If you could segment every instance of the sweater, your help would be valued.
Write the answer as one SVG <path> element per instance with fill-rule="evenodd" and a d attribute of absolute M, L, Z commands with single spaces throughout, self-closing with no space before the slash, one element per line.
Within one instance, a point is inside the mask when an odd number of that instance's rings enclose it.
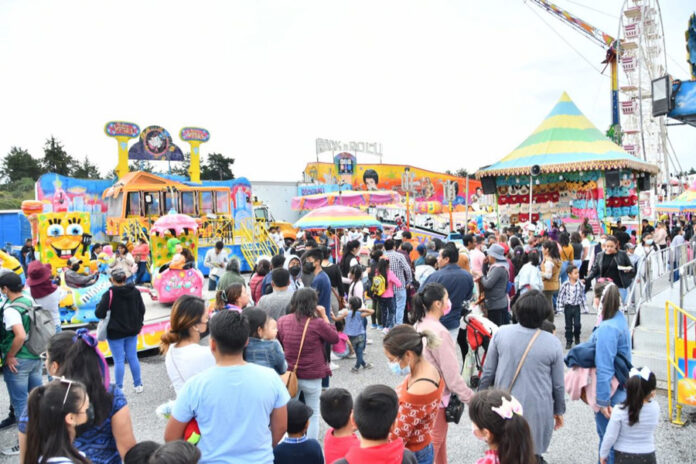
<path fill-rule="evenodd" d="M 487 276 L 481 277 L 481 282 L 485 290 L 485 305 L 488 310 L 499 310 L 508 308 L 508 298 L 507 291 L 508 279 L 507 263 L 501 265 L 497 264 L 489 268 Z"/>
<path fill-rule="evenodd" d="M 107 328 L 107 339 L 119 339 L 137 335 L 140 331 L 143 325 L 145 311 L 145 307 L 140 292 L 132 284 L 119 286 L 113 285 L 109 291 L 105 292 L 97 306 L 95 312 L 96 317 L 103 320 L 106 316 L 107 311 L 111 310 L 111 314 Z"/>
<path fill-rule="evenodd" d="M 431 393 L 420 395 L 410 394 L 407 389 L 412 376 L 410 374 L 396 389 L 399 400 L 399 410 L 389 439 L 402 439 L 407 449 L 416 452 L 421 450 L 431 443 L 431 431 L 437 415 L 437 410 L 440 403 L 445 384 L 444 380 L 440 377 L 439 387 Z"/>
<path fill-rule="evenodd" d="M 655 451 L 654 436 L 655 430 L 659 422 L 660 410 L 658 402 L 654 400 L 644 404 L 640 410 L 638 423 L 629 426 L 628 409 L 618 405 L 613 408 L 600 448 L 600 458 L 607 458 L 612 447 L 616 450 L 624 453 L 647 454 Z"/>
<path fill-rule="evenodd" d="M 329 366 L 324 356 L 324 343 L 334 344 L 338 342 L 338 335 L 335 328 L 320 318 L 312 318 L 308 326 L 297 370 L 297 378 L 302 379 L 317 379 L 322 378 L 330 374 Z M 297 360 L 306 318 L 302 317 L 299 321 L 294 313 L 279 318 L 278 323 L 278 339 L 283 346 L 289 370 L 294 369 Z"/>

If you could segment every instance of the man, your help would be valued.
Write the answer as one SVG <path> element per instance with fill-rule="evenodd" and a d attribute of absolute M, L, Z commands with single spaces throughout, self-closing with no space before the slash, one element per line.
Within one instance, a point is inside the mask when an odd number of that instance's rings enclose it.
<path fill-rule="evenodd" d="M 271 281 L 272 275 L 273 270 L 283 268 L 285 260 L 284 254 L 277 254 L 271 258 L 271 272 L 265 275 L 262 281 L 262 295 L 270 294 L 273 290 Z"/>
<path fill-rule="evenodd" d="M 27 267 L 30 262 L 35 259 L 35 250 L 32 244 L 32 238 L 27 238 L 25 242 L 20 251 L 21 260 L 21 264 L 23 269 L 26 276 L 27 271 Z"/>
<path fill-rule="evenodd" d="M 615 236 L 619 242 L 620 248 L 625 250 L 626 248 L 626 244 L 628 244 L 629 243 L 631 239 L 630 235 L 626 232 L 626 226 L 621 226 L 617 232 L 616 232 Z"/>
<path fill-rule="evenodd" d="M 642 219 L 641 224 L 641 236 L 653 233 L 656 229 L 649 223 L 648 219 Z"/>
<path fill-rule="evenodd" d="M 257 308 L 264 310 L 270 317 L 276 320 L 287 313 L 288 308 L 294 292 L 289 288 L 290 282 L 290 274 L 288 270 L 283 268 L 278 268 L 269 273 L 272 277 L 272 292 L 261 297 L 257 304 Z"/>
<path fill-rule="evenodd" d="M 85 275 L 78 272 L 82 261 L 74 256 L 68 259 L 67 264 L 68 268 L 65 272 L 65 281 L 68 286 L 74 288 L 80 288 L 92 285 L 97 281 L 99 274 L 95 273 L 91 275 Z"/>
<path fill-rule="evenodd" d="M 481 235 L 477 235 L 474 240 L 475 243 L 473 248 L 469 251 L 470 267 L 470 272 L 477 274 L 482 274 L 483 264 L 486 258 L 484 252 L 484 239 Z"/>
<path fill-rule="evenodd" d="M 447 328 L 455 344 L 459 333 L 460 321 L 463 311 L 466 315 L 468 311 L 466 304 L 471 298 L 473 293 L 473 277 L 469 272 L 459 267 L 458 262 L 459 253 L 454 244 L 448 243 L 440 252 L 438 260 L 438 270 L 429 277 L 424 283 L 424 286 L 431 282 L 437 282 L 443 285 L 447 290 L 451 304 L 451 311 L 446 315 L 440 318 L 440 322 Z"/>
<path fill-rule="evenodd" d="M 323 270 L 321 264 L 323 257 L 322 251 L 317 248 L 313 248 L 305 253 L 304 257 L 303 272 L 313 276 L 310 286 L 316 290 L 318 295 L 318 304 L 326 309 L 327 315 L 331 314 L 331 296 L 332 290 L 330 280 L 328 276 Z"/>
<path fill-rule="evenodd" d="M 428 277 L 436 271 L 435 267 L 437 264 L 437 257 L 433 255 L 427 255 L 424 259 L 424 263 L 415 267 L 415 280 L 420 283 L 424 282 Z"/>
<path fill-rule="evenodd" d="M 163 437 L 168 442 L 183 439 L 187 423 L 195 418 L 202 434 L 197 446 L 201 452 L 201 463 L 229 464 L 248 463 L 273 464 L 273 447 L 279 443 L 287 429 L 287 403 L 290 398 L 286 388 L 274 370 L 251 363 L 246 363 L 243 358 L 243 351 L 248 341 L 249 327 L 247 319 L 236 311 L 222 311 L 210 319 L 210 347 L 217 364 L 188 380 L 178 394 Z"/>
<path fill-rule="evenodd" d="M 207 251 L 204 260 L 204 265 L 210 269 L 208 280 L 208 291 L 215 291 L 217 288 L 217 284 L 220 278 L 224 273 L 227 261 L 228 261 L 228 251 L 224 249 L 224 245 L 222 241 L 217 241 L 214 248 Z"/>
<path fill-rule="evenodd" d="M 30 319 L 25 308 L 33 306 L 32 300 L 22 294 L 23 286 L 21 279 L 17 274 L 9 272 L 0 276 L 0 290 L 7 299 L 0 311 L 2 312 L 2 324 L 0 328 L 0 353 L 2 353 L 3 375 L 7 388 L 12 409 L 17 414 L 21 414 L 25 409 L 29 392 L 42 383 L 42 363 L 39 357 L 30 352 L 24 345 L 27 340 L 30 328 Z M 19 455 L 19 444 L 3 451 L 3 455 Z"/>
<path fill-rule="evenodd" d="M 402 239 L 403 239 L 402 243 L 409 243 L 412 245 L 412 249 L 409 254 L 409 259 L 412 264 L 419 256 L 417 248 L 419 244 L 417 239 L 413 239 L 411 232 L 407 230 L 408 231 L 403 231 L 402 235 Z"/>
<path fill-rule="evenodd" d="M 407 294 L 406 286 L 412 282 L 412 273 L 410 264 L 402 254 L 395 250 L 395 241 L 392 239 L 387 239 L 384 244 L 385 251 L 384 256 L 389 259 L 389 269 L 394 273 L 401 283 L 401 287 L 394 289 L 396 312 L 395 324 L 398 325 L 403 323 L 404 312 L 406 304 Z"/>
<path fill-rule="evenodd" d="M 98 257 L 98 256 L 103 250 L 103 246 L 101 243 L 97 243 L 93 245 L 90 255 L 91 261 L 97 261 Z"/>
<path fill-rule="evenodd" d="M 463 248 L 459 249 L 459 253 L 458 264 L 461 268 L 471 273 L 470 266 L 470 253 L 474 248 L 474 239 L 472 235 L 468 234 L 463 235 L 462 241 L 463 243 Z"/>

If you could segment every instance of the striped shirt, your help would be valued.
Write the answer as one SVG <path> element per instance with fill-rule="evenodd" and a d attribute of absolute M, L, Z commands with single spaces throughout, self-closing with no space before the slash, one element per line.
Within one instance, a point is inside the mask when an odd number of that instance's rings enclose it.
<path fill-rule="evenodd" d="M 582 312 L 587 311 L 584 285 L 578 280 L 574 285 L 568 280 L 562 284 L 557 297 L 557 311 L 559 312 L 563 311 L 566 305 L 580 306 Z"/>

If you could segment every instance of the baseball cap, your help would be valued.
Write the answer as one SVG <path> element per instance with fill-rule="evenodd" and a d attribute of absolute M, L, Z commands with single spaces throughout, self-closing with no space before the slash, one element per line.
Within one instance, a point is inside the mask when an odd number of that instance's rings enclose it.
<path fill-rule="evenodd" d="M 287 429 L 288 433 L 297 433 L 301 432 L 309 419 L 312 416 L 313 412 L 312 408 L 297 400 L 291 399 L 287 404 L 288 428 Z"/>
<path fill-rule="evenodd" d="M 8 272 L 0 275 L 0 287 L 7 287 L 11 289 L 22 288 L 22 281 L 20 277 L 16 273 L 12 272 Z"/>
<path fill-rule="evenodd" d="M 67 265 L 71 267 L 76 264 L 82 264 L 82 261 L 76 257 L 72 256 L 74 257 L 69 258 L 67 262 Z"/>

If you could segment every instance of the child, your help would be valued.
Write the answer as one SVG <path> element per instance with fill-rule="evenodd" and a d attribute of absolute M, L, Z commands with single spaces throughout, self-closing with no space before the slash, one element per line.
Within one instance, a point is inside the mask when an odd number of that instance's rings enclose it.
<path fill-rule="evenodd" d="M 355 432 L 355 427 L 350 419 L 353 408 L 353 402 L 351 394 L 346 390 L 342 388 L 333 388 L 323 391 L 320 398 L 321 411 L 321 415 L 323 419 L 330 427 L 327 431 L 324 438 L 324 449 L 325 459 L 327 463 L 332 463 L 344 457 L 353 446 L 359 446 L 360 442 Z"/>
<path fill-rule="evenodd" d="M 287 369 L 287 364 L 283 349 L 280 344 L 275 338 L 277 331 L 277 325 L 275 330 L 270 326 L 275 321 L 267 315 L 265 311 L 252 307 L 244 310 L 243 314 L 248 320 L 250 330 L 248 344 L 244 350 L 244 360 L 253 363 L 274 369 L 279 375 L 285 373 Z"/>
<path fill-rule="evenodd" d="M 365 388 L 357 397 L 354 406 L 351 422 L 360 432 L 360 446 L 351 447 L 345 457 L 338 460 L 333 464 L 370 464 L 384 462 L 408 464 L 418 464 L 413 453 L 405 448 L 402 440 L 389 440 L 389 435 L 397 415 L 399 407 L 397 394 L 393 389 L 385 385 L 372 385 Z"/>
<path fill-rule="evenodd" d="M 632 368 L 625 386 L 626 392 L 626 400 L 619 406 L 613 408 L 600 448 L 600 460 L 602 464 L 606 464 L 613 449 L 614 459 L 614 464 L 635 463 L 656 464 L 654 433 L 659 421 L 660 409 L 658 402 L 654 400 L 656 393 L 656 376 L 646 366 L 641 369 Z"/>
<path fill-rule="evenodd" d="M 593 291 L 594 295 L 593 302 L 593 307 L 597 312 L 597 319 L 595 327 L 599 326 L 602 320 L 602 298 L 605 290 L 608 285 L 612 283 L 611 279 L 609 278 L 604 279 L 600 278 L 595 285 Z"/>
<path fill-rule="evenodd" d="M 148 464 L 150 458 L 161 445 L 153 441 L 143 441 L 133 446 L 126 454 L 124 458 L 124 464 Z"/>
<path fill-rule="evenodd" d="M 572 348 L 573 336 L 576 345 L 580 343 L 581 323 L 581 311 L 586 312 L 585 286 L 579 280 L 579 270 L 574 264 L 567 264 L 567 270 L 568 280 L 562 284 L 557 299 L 557 312 L 564 312 L 565 316 L 565 327 L 566 349 Z"/>
<path fill-rule="evenodd" d="M 384 290 L 379 296 L 379 303 L 381 311 L 382 326 L 384 327 L 383 332 L 386 334 L 396 323 L 395 318 L 396 310 L 394 292 L 395 287 L 401 289 L 401 283 L 394 273 L 389 268 L 389 258 L 382 256 L 378 262 L 375 280 L 379 275 L 384 281 Z"/>
<path fill-rule="evenodd" d="M 309 420 L 313 413 L 313 410 L 300 401 L 291 399 L 287 404 L 287 418 L 288 422 L 287 431 L 288 436 L 274 448 L 274 464 L 324 464 L 324 459 L 322 453 L 321 446 L 316 439 L 310 439 L 305 435 L 309 426 Z"/>
<path fill-rule="evenodd" d="M 355 351 L 356 357 L 356 364 L 350 371 L 354 373 L 359 372 L 359 368 L 369 369 L 374 366 L 370 363 L 365 362 L 363 355 L 366 344 L 366 335 L 365 324 L 367 317 L 374 313 L 374 310 L 362 307 L 362 300 L 355 296 L 349 298 L 348 303 L 351 310 L 345 318 L 346 323 L 345 332 L 349 339 L 349 341 Z"/>
<path fill-rule="evenodd" d="M 347 358 L 349 356 L 353 353 L 353 347 L 347 335 L 343 332 L 345 325 L 344 321 L 336 319 L 335 322 L 336 331 L 338 332 L 339 341 L 335 344 L 332 345 L 333 355 L 339 359 Z"/>
<path fill-rule="evenodd" d="M 489 448 L 486 452 L 484 457 L 478 460 L 476 464 L 526 464 L 538 462 L 534 452 L 534 447 L 529 427 L 522 414 L 522 407 L 516 399 L 507 393 L 499 390 L 486 390 L 478 393 L 472 398 L 469 404 L 469 414 L 472 424 L 472 430 L 475 437 L 487 443 Z"/>
<path fill-rule="evenodd" d="M 266 323 L 262 336 L 263 340 L 276 340 L 278 330 L 277 325 L 277 321 L 271 317 L 268 317 Z"/>

